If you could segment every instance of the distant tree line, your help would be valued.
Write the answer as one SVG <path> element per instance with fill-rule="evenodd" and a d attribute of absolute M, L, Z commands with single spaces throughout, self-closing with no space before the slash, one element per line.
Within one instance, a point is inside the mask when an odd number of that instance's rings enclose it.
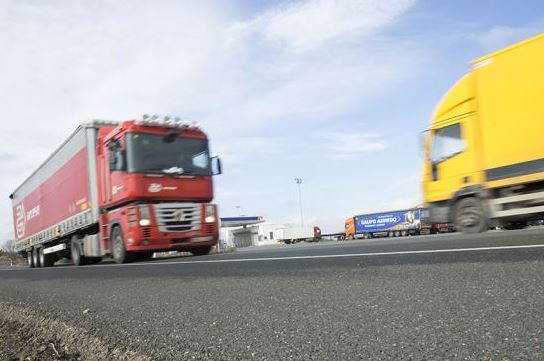
<path fill-rule="evenodd" d="M 15 250 L 15 241 L 13 240 L 9 240 L 2 242 L 0 245 L 0 258 L 4 258 L 5 260 L 6 258 L 9 263 L 11 267 L 12 266 L 18 263 L 21 263 L 22 259 L 22 258 Z"/>

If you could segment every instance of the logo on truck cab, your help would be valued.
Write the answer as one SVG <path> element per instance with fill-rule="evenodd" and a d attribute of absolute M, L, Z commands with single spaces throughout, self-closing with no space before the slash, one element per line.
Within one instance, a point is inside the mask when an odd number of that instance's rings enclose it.
<path fill-rule="evenodd" d="M 153 193 L 157 193 L 163 190 L 177 190 L 177 187 L 175 186 L 163 186 L 162 184 L 158 183 L 151 183 L 148 188 L 148 192 Z"/>

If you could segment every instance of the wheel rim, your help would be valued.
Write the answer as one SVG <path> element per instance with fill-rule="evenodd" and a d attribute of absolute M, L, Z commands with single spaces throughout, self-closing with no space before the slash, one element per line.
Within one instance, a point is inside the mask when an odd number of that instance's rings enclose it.
<path fill-rule="evenodd" d="M 72 245 L 71 250 L 71 254 L 72 260 L 75 265 L 79 265 L 79 260 L 80 258 L 79 251 L 77 248 L 77 244 L 74 242 Z"/>
<path fill-rule="evenodd" d="M 477 207 L 472 206 L 468 206 L 462 208 L 459 214 L 459 219 L 458 223 L 461 228 L 466 229 L 475 229 L 481 226 L 482 219 L 479 211 Z"/>
<path fill-rule="evenodd" d="M 29 252 L 27 254 L 27 262 L 29 267 L 32 267 L 33 263 L 32 258 L 32 254 L 33 253 Z"/>
<path fill-rule="evenodd" d="M 112 249 L 113 256 L 115 259 L 119 259 L 120 258 L 123 251 L 123 248 L 121 236 L 117 233 L 114 238 L 113 251 Z"/>
<path fill-rule="evenodd" d="M 38 256 L 37 249 L 34 249 L 32 253 L 34 265 L 34 267 L 39 267 L 39 260 Z"/>
<path fill-rule="evenodd" d="M 40 249 L 39 252 L 39 257 L 40 263 L 42 266 L 46 263 L 44 262 L 45 260 L 45 256 L 42 249 Z"/>

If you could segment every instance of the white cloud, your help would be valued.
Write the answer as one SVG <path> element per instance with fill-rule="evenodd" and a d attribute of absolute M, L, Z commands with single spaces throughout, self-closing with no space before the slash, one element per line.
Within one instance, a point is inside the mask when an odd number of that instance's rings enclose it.
<path fill-rule="evenodd" d="M 242 38 L 257 34 L 267 41 L 297 51 L 311 50 L 321 46 L 332 40 L 342 38 L 369 35 L 388 25 L 412 6 L 416 0 L 385 0 L 380 1 L 362 0 L 311 0 L 289 3 L 269 10 L 248 21 L 236 23 L 231 30 L 233 38 Z"/>
<path fill-rule="evenodd" d="M 483 48 L 485 50 L 490 52 L 495 51 L 507 46 L 526 39 L 542 32 L 544 28 L 544 21 L 543 23 L 529 26 L 516 27 L 506 26 L 496 26 L 483 33 L 471 35 L 471 38 L 480 44 Z"/>
<path fill-rule="evenodd" d="M 328 148 L 334 152 L 333 155 L 341 157 L 351 157 L 365 153 L 379 151 L 387 149 L 389 145 L 382 137 L 376 134 L 362 133 L 352 133 L 333 133 L 328 135 L 328 138 L 332 140 L 328 147 Z"/>

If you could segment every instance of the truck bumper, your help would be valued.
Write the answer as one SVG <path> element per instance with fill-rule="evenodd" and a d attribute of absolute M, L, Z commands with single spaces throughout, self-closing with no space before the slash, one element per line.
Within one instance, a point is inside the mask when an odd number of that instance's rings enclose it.
<path fill-rule="evenodd" d="M 218 242 L 218 237 L 208 236 L 203 236 L 190 239 L 185 239 L 181 242 L 179 239 L 163 240 L 159 241 L 153 240 L 146 240 L 142 241 L 140 245 L 132 245 L 128 244 L 126 247 L 128 251 L 154 251 L 158 252 L 163 251 L 186 250 L 199 247 L 212 246 L 216 245 Z"/>
<path fill-rule="evenodd" d="M 131 231 L 125 241 L 127 251 L 162 251 L 185 250 L 199 247 L 212 246 L 217 244 L 219 239 L 218 227 L 210 225 L 202 229 L 191 232 L 161 232 L 155 227 L 144 227 Z"/>

